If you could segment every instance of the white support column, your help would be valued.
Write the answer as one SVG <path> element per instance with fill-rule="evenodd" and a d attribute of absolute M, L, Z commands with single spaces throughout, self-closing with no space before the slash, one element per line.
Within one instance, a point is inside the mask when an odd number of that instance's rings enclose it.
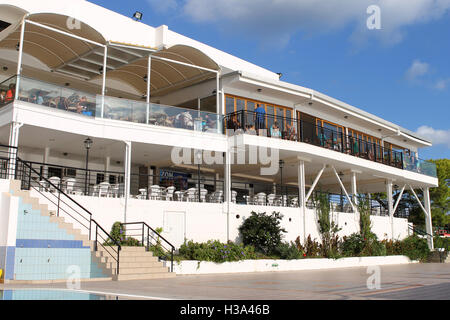
<path fill-rule="evenodd" d="M 102 90 L 101 94 L 102 94 L 101 114 L 101 118 L 105 117 L 104 116 L 105 95 L 106 91 L 106 80 L 107 66 L 107 62 L 108 48 L 106 45 L 104 48 L 103 71 L 102 74 Z"/>
<path fill-rule="evenodd" d="M 19 91 L 20 85 L 20 78 L 22 66 L 23 51 L 24 41 L 24 37 L 26 21 L 25 19 L 28 15 L 27 13 L 27 15 L 23 20 L 21 28 L 20 38 L 19 45 L 18 61 L 17 70 L 17 75 L 16 84 L 15 95 L 14 100 L 18 100 Z"/>
<path fill-rule="evenodd" d="M 299 199 L 299 206 L 300 206 L 303 223 L 303 231 L 302 229 L 303 237 L 303 244 L 307 243 L 306 242 L 306 198 L 305 193 L 306 195 L 305 186 L 305 161 L 303 160 L 299 160 L 298 167 L 298 177 Z"/>
<path fill-rule="evenodd" d="M 8 169 L 9 179 L 12 180 L 15 178 L 15 173 L 17 158 L 18 149 L 18 145 L 20 129 L 23 125 L 23 123 L 20 123 L 12 122 L 10 126 L 9 146 L 11 146 L 8 151 L 9 155 L 9 160 Z"/>
<path fill-rule="evenodd" d="M 227 215 L 227 243 L 230 239 L 230 225 L 229 227 L 230 222 L 229 217 L 230 219 L 230 213 L 231 191 L 231 150 L 228 149 L 226 153 L 225 151 L 225 173 L 224 178 L 225 182 L 224 199 L 225 210 Z"/>
<path fill-rule="evenodd" d="M 45 165 L 43 167 L 43 171 L 42 173 L 44 177 L 48 178 L 48 166 L 46 165 L 49 161 L 50 149 L 50 147 L 45 147 L 44 152 L 43 158 L 43 162 Z"/>
<path fill-rule="evenodd" d="M 219 114 L 220 114 L 220 81 L 220 77 L 219 73 L 216 73 L 216 113 Z"/>
<path fill-rule="evenodd" d="M 342 181 L 333 165 L 332 167 L 333 171 L 334 172 L 337 179 L 339 183 L 341 188 L 344 192 L 346 196 L 347 199 L 352 207 L 354 213 L 358 213 L 358 209 L 357 208 L 353 203 L 353 202 L 349 196 L 346 190 L 344 185 L 343 185 Z"/>
<path fill-rule="evenodd" d="M 391 238 L 393 241 L 394 237 L 394 228 L 393 211 L 394 213 L 393 206 L 393 193 L 392 195 L 393 189 L 393 184 L 392 180 L 388 179 L 386 182 L 386 188 L 388 211 L 390 219 L 391 229 Z"/>
<path fill-rule="evenodd" d="M 357 184 L 356 173 L 355 171 L 351 171 L 351 191 L 353 202 L 356 206 L 358 205 L 357 192 Z"/>
<path fill-rule="evenodd" d="M 105 161 L 105 176 L 104 181 L 109 182 L 109 178 L 110 164 L 110 160 L 111 160 L 110 156 L 106 156 Z"/>
<path fill-rule="evenodd" d="M 149 122 L 150 108 L 151 88 L 151 60 L 152 56 L 150 54 L 148 58 L 147 73 L 147 96 L 146 100 L 147 104 L 146 115 L 146 124 L 150 123 Z"/>
<path fill-rule="evenodd" d="M 428 187 L 427 187 L 423 189 L 424 195 L 424 199 L 425 209 L 427 213 L 426 215 L 425 213 L 425 219 L 426 231 L 429 235 L 433 235 L 432 225 L 431 206 L 430 196 Z M 428 244 L 430 250 L 434 250 L 434 246 L 433 237 L 427 236 Z"/>
<path fill-rule="evenodd" d="M 124 198 L 125 202 L 124 209 L 124 221 L 122 222 L 126 223 L 127 219 L 128 200 L 130 196 L 130 185 L 131 163 L 131 153 L 132 143 L 129 141 L 124 141 L 125 145 L 125 159 L 124 164 L 125 168 L 124 187 Z"/>

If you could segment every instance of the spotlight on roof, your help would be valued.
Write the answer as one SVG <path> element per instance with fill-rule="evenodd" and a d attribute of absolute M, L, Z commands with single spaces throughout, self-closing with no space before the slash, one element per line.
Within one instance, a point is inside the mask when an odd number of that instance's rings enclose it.
<path fill-rule="evenodd" d="M 280 80 L 283 74 L 282 73 L 278 73 L 277 74 L 279 77 Z"/>
<path fill-rule="evenodd" d="M 136 11 L 133 16 L 133 19 L 134 17 L 135 21 L 139 21 L 142 20 L 143 14 L 141 12 L 137 11 Z"/>

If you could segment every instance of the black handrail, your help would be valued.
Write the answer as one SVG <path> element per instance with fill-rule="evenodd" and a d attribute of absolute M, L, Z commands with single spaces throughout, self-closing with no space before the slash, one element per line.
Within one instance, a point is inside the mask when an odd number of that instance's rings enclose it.
<path fill-rule="evenodd" d="M 31 179 L 31 171 L 39 175 L 39 173 L 28 163 L 17 157 L 16 170 L 16 177 L 22 173 L 21 178 L 22 189 L 28 189 L 32 188 L 52 203 L 57 206 L 57 217 L 61 211 L 62 211 L 89 231 L 89 240 L 92 240 L 92 224 L 95 224 L 95 238 L 94 247 L 95 251 L 98 251 L 98 242 L 105 250 L 116 262 L 117 267 L 116 274 L 119 274 L 119 264 L 121 247 L 114 238 L 99 225 L 92 217 L 92 213 L 76 201 L 71 197 L 61 190 L 60 185 L 57 186 L 48 179 L 44 177 L 41 177 L 46 184 L 58 192 L 58 196 L 51 192 L 44 193 L 39 189 L 43 188 L 44 190 L 48 187 L 39 181 L 37 181 L 38 187 L 32 185 L 32 182 L 37 182 L 32 180 Z M 61 201 L 68 208 L 85 220 L 90 223 L 88 227 L 80 221 L 61 206 Z M 76 209 L 61 199 L 61 195 L 68 199 L 70 203 L 81 209 L 83 212 L 88 214 L 88 219 Z M 118 247 L 117 251 L 109 245 L 114 253 L 111 253 L 99 239 L 99 235 L 101 240 L 107 245 L 109 240 Z M 56 203 L 50 199 L 48 195 L 52 195 L 57 198 Z M 99 234 L 99 229 L 106 235 L 106 239 Z M 22 166 L 22 171 L 18 172 L 19 162 Z M 25 166 L 28 170 L 28 176 L 26 176 Z"/>
<path fill-rule="evenodd" d="M 165 251 L 170 251 L 171 268 L 170 269 L 173 273 L 173 265 L 175 246 L 173 245 L 155 230 L 146 223 L 147 222 L 135 222 L 121 223 L 121 229 L 124 229 L 125 233 L 124 237 L 125 236 L 134 237 L 141 237 L 141 244 L 146 247 L 146 251 L 150 251 L 150 237 L 156 241 L 156 246 L 160 245 L 160 248 L 167 250 Z M 132 229 L 122 228 L 128 225 L 143 225 L 136 229 Z M 161 259 L 164 258 L 168 258 L 169 253 L 164 252 L 161 250 L 157 251 L 165 256 L 157 256 Z M 160 240 L 162 240 L 171 248 L 166 248 L 163 246 L 161 246 Z M 127 231 L 139 231 L 139 234 L 127 234 Z M 150 231 L 157 236 L 157 240 L 152 234 L 151 236 Z M 145 239 L 145 235 L 147 236 Z"/>
<path fill-rule="evenodd" d="M 287 117 L 268 114 L 259 114 L 253 111 L 241 110 L 227 114 L 224 118 L 224 128 L 234 130 L 238 132 L 256 135 L 267 135 L 267 137 L 276 137 L 282 139 L 308 143 L 355 156 L 401 169 L 407 169 L 404 164 L 403 153 L 379 145 L 374 142 L 366 141 L 350 135 L 346 135 L 343 130 L 341 132 L 327 128 L 305 121 Z M 278 128 L 271 131 L 269 124 L 278 123 Z"/>

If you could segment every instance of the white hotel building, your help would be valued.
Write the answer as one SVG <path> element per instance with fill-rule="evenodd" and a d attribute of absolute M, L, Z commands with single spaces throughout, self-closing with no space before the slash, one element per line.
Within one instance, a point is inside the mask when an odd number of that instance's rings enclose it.
<path fill-rule="evenodd" d="M 339 234 L 346 235 L 359 231 L 359 217 L 356 204 L 356 194 L 387 192 L 387 202 L 371 201 L 373 230 L 379 238 L 401 239 L 409 235 L 411 227 L 398 201 L 405 190 L 423 189 L 427 234 L 432 234 L 429 189 L 438 185 L 435 165 L 419 159 L 418 149 L 432 145 L 430 141 L 409 130 L 312 89 L 282 81 L 280 75 L 172 31 L 164 25 L 155 28 L 83 0 L 62 1 L 0 0 L 0 90 L 5 97 L 0 100 L 1 187 L 0 268 L 5 270 L 5 280 L 43 280 L 64 278 L 56 266 L 48 267 L 38 275 L 20 265 L 31 253 L 23 251 L 55 247 L 66 248 L 65 236 L 52 231 L 36 236 L 45 223 L 68 223 L 95 242 L 102 226 L 105 239 L 114 222 L 138 222 L 146 240 L 151 229 L 162 228 L 161 235 L 177 248 L 187 239 L 201 242 L 212 239 L 238 241 L 238 227 L 252 211 L 269 213 L 276 211 L 283 214 L 282 226 L 288 231 L 284 241 L 304 240 L 309 236 L 320 239 L 314 202 L 315 192 L 329 192 L 332 218 L 342 229 Z M 43 216 L 55 215 L 41 224 L 26 217 L 36 214 L 35 209 Z M 185 148 L 183 163 L 175 161 L 181 148 Z M 271 165 L 275 165 L 275 171 L 268 175 L 261 171 Z M 84 277 L 95 277 L 100 274 L 90 271 Z M 254 113 L 258 103 L 265 113 Z M 44 241 L 42 245 L 35 245 L 32 239 Z M 251 150 L 259 152 L 256 160 Z"/>

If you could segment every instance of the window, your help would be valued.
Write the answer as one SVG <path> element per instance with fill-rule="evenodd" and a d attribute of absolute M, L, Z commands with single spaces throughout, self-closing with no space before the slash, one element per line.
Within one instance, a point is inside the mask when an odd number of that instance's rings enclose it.
<path fill-rule="evenodd" d="M 48 178 L 53 177 L 57 177 L 62 178 L 62 168 L 50 167 L 48 167 Z"/>
<path fill-rule="evenodd" d="M 96 178 L 96 184 L 101 184 L 99 183 L 104 182 L 105 178 L 105 175 L 102 173 L 97 173 Z"/>
<path fill-rule="evenodd" d="M 75 178 L 76 176 L 76 169 L 68 168 L 66 168 L 65 171 L 65 176 L 70 177 L 71 177 Z"/>

